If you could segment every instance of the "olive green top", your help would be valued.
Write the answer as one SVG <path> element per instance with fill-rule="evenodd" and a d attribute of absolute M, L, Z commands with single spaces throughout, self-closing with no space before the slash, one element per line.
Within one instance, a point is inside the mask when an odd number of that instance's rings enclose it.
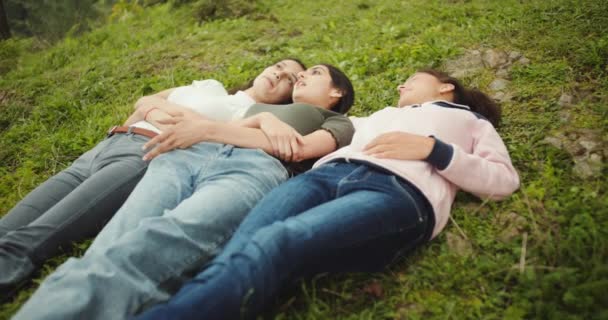
<path fill-rule="evenodd" d="M 308 104 L 298 103 L 283 105 L 255 104 L 250 107 L 244 117 L 249 117 L 264 112 L 269 112 L 293 128 L 299 133 L 304 136 L 318 130 L 326 130 L 332 135 L 336 142 L 338 149 L 350 144 L 354 131 L 354 127 L 351 121 L 345 115 Z M 293 175 L 303 172 L 311 168 L 313 164 L 317 159 L 310 159 L 297 163 L 283 163 L 288 170 Z"/>
<path fill-rule="evenodd" d="M 282 121 L 289 125 L 302 135 L 306 135 L 320 129 L 324 129 L 330 132 L 336 141 L 338 148 L 340 148 L 350 144 L 354 132 L 354 128 L 350 120 L 345 115 L 308 104 L 298 103 L 292 103 L 294 104 L 282 105 L 255 104 L 250 107 L 244 117 L 249 117 L 262 112 L 268 112 L 272 114 Z"/>

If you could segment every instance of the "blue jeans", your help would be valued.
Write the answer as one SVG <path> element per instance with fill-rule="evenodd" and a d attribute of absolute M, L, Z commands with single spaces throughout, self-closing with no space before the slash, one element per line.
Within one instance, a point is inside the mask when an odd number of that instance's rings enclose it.
<path fill-rule="evenodd" d="M 147 172 L 120 210 L 102 231 L 81 259 L 71 258 L 46 279 L 36 292 L 17 314 L 15 319 L 120 319 L 128 317 L 147 305 L 167 300 L 178 288 L 217 253 L 252 207 L 267 193 L 288 177 L 287 172 L 278 160 L 260 150 L 238 148 L 228 145 L 202 143 L 185 150 L 177 150 L 161 156 L 151 162 Z"/>
<path fill-rule="evenodd" d="M 283 285 L 300 277 L 324 272 L 373 271 L 379 270 L 399 255 L 427 241 L 431 234 L 434 223 L 432 209 L 424 197 L 410 184 L 385 171 L 362 164 L 332 162 L 292 179 L 270 193 L 251 211 L 222 252 L 205 270 L 188 283 L 167 303 L 153 307 L 141 315 L 138 319 L 225 319 L 253 318 L 269 303 Z"/>

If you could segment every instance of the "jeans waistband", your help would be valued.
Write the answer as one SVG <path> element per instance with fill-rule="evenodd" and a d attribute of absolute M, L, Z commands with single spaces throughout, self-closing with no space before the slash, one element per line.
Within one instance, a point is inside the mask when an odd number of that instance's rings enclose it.
<path fill-rule="evenodd" d="M 368 161 L 355 159 L 338 158 L 330 161 L 329 163 L 333 163 L 333 162 L 349 164 L 363 165 L 383 174 L 395 176 L 400 182 L 407 185 L 413 192 L 412 196 L 419 205 L 423 208 L 423 212 L 427 213 L 427 229 L 425 232 L 425 242 L 431 238 L 435 225 L 435 214 L 432 206 L 424 194 L 419 189 L 419 188 L 406 179 L 391 171 L 374 163 Z"/>

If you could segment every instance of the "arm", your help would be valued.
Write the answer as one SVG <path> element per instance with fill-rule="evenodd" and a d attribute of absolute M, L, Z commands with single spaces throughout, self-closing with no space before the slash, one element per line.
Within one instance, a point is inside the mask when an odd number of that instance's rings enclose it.
<path fill-rule="evenodd" d="M 501 199 L 513 193 L 519 186 L 519 177 L 511 162 L 505 146 L 498 134 L 489 122 L 480 119 L 473 133 L 475 142 L 472 153 L 468 153 L 457 146 L 452 144 L 447 144 L 433 137 L 428 137 L 402 132 L 391 132 L 378 136 L 367 145 L 364 150 L 365 154 L 380 158 L 386 158 L 402 160 L 425 160 L 435 167 L 437 173 L 464 190 L 472 193 L 481 198 Z"/>
<path fill-rule="evenodd" d="M 141 97 L 134 105 L 135 110 L 124 123 L 125 126 L 129 126 L 139 121 L 145 120 L 149 122 L 159 129 L 164 130 L 168 127 L 166 124 L 159 123 L 158 120 L 166 119 L 176 114 L 185 113 L 183 114 L 194 112 L 190 109 L 167 101 L 167 98 L 175 88 L 164 90 L 153 95 Z"/>
<path fill-rule="evenodd" d="M 519 176 L 512 164 L 507 150 L 501 138 L 489 122 L 480 119 L 474 131 L 475 142 L 472 153 L 467 153 L 458 146 L 437 141 L 429 158 L 429 162 L 434 163 L 439 174 L 464 190 L 472 193 L 481 198 L 487 198 L 498 200 L 505 198 L 519 188 Z"/>
<path fill-rule="evenodd" d="M 273 152 L 273 148 L 265 133 L 260 129 L 244 127 L 233 123 L 222 123 L 207 120 L 197 115 L 186 118 L 182 116 L 178 116 L 160 122 L 164 124 L 174 124 L 171 128 L 154 138 L 144 145 L 146 149 L 154 147 L 143 159 L 150 160 L 162 153 L 178 148 L 186 148 L 196 143 L 204 141 L 215 142 L 230 144 L 245 148 L 259 148 L 270 154 Z M 336 146 L 334 138 L 326 130 L 318 130 L 302 138 L 301 147 L 301 153 L 297 160 L 304 160 L 310 158 L 318 157 L 334 150 Z"/>

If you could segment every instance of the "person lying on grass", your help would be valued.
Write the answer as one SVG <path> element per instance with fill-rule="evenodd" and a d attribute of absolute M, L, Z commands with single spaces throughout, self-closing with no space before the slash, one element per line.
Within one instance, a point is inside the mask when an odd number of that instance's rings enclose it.
<path fill-rule="evenodd" d="M 519 186 L 518 174 L 512 165 L 507 149 L 493 126 L 499 123 L 500 109 L 492 100 L 479 91 L 466 89 L 455 79 L 435 70 L 420 70 L 398 87 L 400 96 L 397 108 L 388 107 L 367 117 L 353 119 L 356 131 L 351 144 L 320 159 L 312 170 L 288 181 L 267 194 L 249 213 L 219 256 L 166 303 L 150 308 L 136 319 L 203 319 L 210 320 L 253 319 L 276 298 L 283 286 L 299 278 L 327 272 L 372 271 L 381 269 L 396 258 L 422 245 L 438 235 L 446 225 L 456 193 L 461 189 L 483 198 L 502 199 L 513 193 Z"/>
<path fill-rule="evenodd" d="M 214 257 L 257 201 L 304 165 L 301 160 L 318 158 L 350 143 L 354 131 L 351 121 L 343 114 L 349 110 L 354 100 L 354 91 L 348 78 L 338 68 L 322 63 L 299 73 L 293 92 L 293 105 L 278 105 L 256 104 L 249 108 L 244 119 L 234 124 L 217 123 L 196 117 L 178 117 L 169 121 L 176 126 L 151 140 L 150 144 L 161 143 L 155 148 L 163 148 L 167 142 L 169 148 L 184 147 L 153 158 L 146 173 L 122 207 L 97 237 L 81 259 L 71 258 L 46 279 L 30 299 L 16 315 L 14 319 L 124 319 L 151 305 L 165 301 L 195 272 Z M 285 163 L 272 156 L 275 145 L 290 162 Z"/>
<path fill-rule="evenodd" d="M 108 137 L 91 150 L 82 155 L 66 169 L 50 178 L 30 193 L 5 215 L 0 220 L 0 291 L 7 299 L 43 263 L 60 252 L 60 247 L 68 247 L 74 242 L 95 236 L 120 207 L 146 171 L 147 162 L 142 160 L 144 153 L 142 146 L 168 126 L 157 121 L 177 112 L 185 114 L 198 113 L 211 120 L 226 121 L 241 119 L 244 113 L 255 103 L 283 104 L 291 102 L 291 94 L 297 73 L 306 68 L 298 59 L 284 59 L 264 69 L 244 91 L 228 94 L 223 85 L 215 80 L 194 81 L 192 85 L 165 90 L 159 93 L 139 99 L 135 105 L 136 110 L 122 127 L 115 127 L 109 132 Z"/>

